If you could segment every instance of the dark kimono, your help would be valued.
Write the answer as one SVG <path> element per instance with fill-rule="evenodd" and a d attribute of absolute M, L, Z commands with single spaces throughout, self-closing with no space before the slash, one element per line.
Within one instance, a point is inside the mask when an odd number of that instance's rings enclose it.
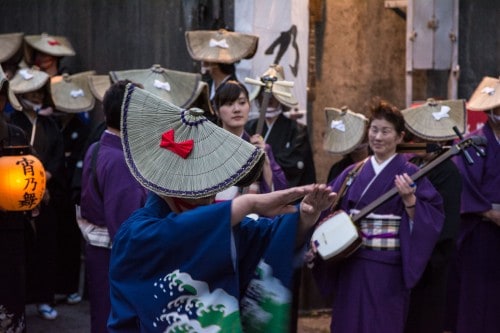
<path fill-rule="evenodd" d="M 411 292 L 410 307 L 405 329 L 405 333 L 418 333 L 422 332 L 431 333 L 442 333 L 445 329 L 445 322 L 447 287 L 451 260 L 456 248 L 455 244 L 460 222 L 460 202 L 462 187 L 462 178 L 458 169 L 451 159 L 449 159 L 434 167 L 426 176 L 442 197 L 445 215 L 444 225 L 437 243 L 433 251 L 428 264 L 420 280 Z"/>
<path fill-rule="evenodd" d="M 441 197 L 425 177 L 417 181 L 415 216 L 413 222 L 409 219 L 400 196 L 396 195 L 377 208 L 373 213 L 400 217 L 399 233 L 395 236 L 399 241 L 399 248 L 387 250 L 379 250 L 363 246 L 348 258 L 334 263 L 318 260 L 312 272 L 316 278 L 321 292 L 326 296 L 333 293 L 335 297 L 332 307 L 332 315 L 331 331 L 337 333 L 377 333 L 403 333 L 409 303 L 410 289 L 415 286 L 424 271 L 442 228 L 444 218 Z M 376 177 L 371 160 L 367 161 L 353 182 L 340 204 L 340 208 L 348 213 L 353 209 L 360 210 L 394 187 L 394 175 L 406 173 L 411 175 L 419 169 L 407 161 L 405 157 L 397 154 Z M 349 167 L 331 184 L 334 192 L 338 191 L 348 173 L 355 165 Z M 372 183 L 363 195 L 363 193 L 371 181 Z M 363 237 L 363 243 L 368 240 Z"/>
<path fill-rule="evenodd" d="M 178 214 L 172 212 L 164 200 L 151 193 L 144 208 L 137 210 L 121 227 L 116 235 L 112 250 L 110 269 L 110 277 L 112 312 L 108 324 L 110 332 L 152 332 L 179 331 L 205 332 L 243 332 L 242 320 L 247 323 L 245 331 L 277 332 L 286 331 L 278 326 L 266 329 L 268 322 L 279 321 L 288 310 L 291 296 L 289 289 L 292 271 L 292 254 L 295 243 L 296 225 L 299 213 L 285 215 L 272 219 L 247 217 L 239 224 L 231 228 L 231 201 L 204 206 Z M 265 253 L 270 249 L 280 254 L 281 262 L 268 263 Z"/>
<path fill-rule="evenodd" d="M 16 112 L 11 115 L 11 123 L 23 129 L 29 139 L 34 134 L 33 148 L 46 170 L 51 173 L 52 177 L 47 184 L 46 190 L 50 200 L 41 202 L 39 215 L 33 218 L 33 223 L 29 224 L 26 230 L 27 256 L 27 303 L 51 303 L 54 299 L 56 283 L 57 229 L 59 222 L 60 214 L 57 209 L 58 205 L 58 199 L 62 195 L 65 182 L 64 165 L 64 149 L 62 136 L 56 123 L 49 116 L 37 116 L 36 129 L 33 133 L 33 125 L 24 112 Z"/>
<path fill-rule="evenodd" d="M 265 122 L 262 135 L 266 138 L 266 143 L 270 145 L 274 154 L 275 159 L 284 171 L 289 187 L 311 184 L 316 182 L 315 170 L 311 146 L 308 138 L 307 127 L 280 114 L 274 123 L 269 134 L 266 133 L 270 130 Z M 251 135 L 255 134 L 258 119 L 249 120 L 245 127 L 246 131 Z"/>
<path fill-rule="evenodd" d="M 475 162 L 470 166 L 460 155 L 454 159 L 463 176 L 463 188 L 461 206 L 461 225 L 458 240 L 457 271 L 455 276 L 456 290 L 452 290 L 452 296 L 458 295 L 458 299 L 453 299 L 450 304 L 457 305 L 456 322 L 455 332 L 460 333 L 479 332 L 486 333 L 500 331 L 500 267 L 499 263 L 500 251 L 500 226 L 482 217 L 481 213 L 493 208 L 500 209 L 500 146 L 488 122 L 483 128 L 470 134 L 487 137 L 487 146 L 482 148 L 486 151 L 486 157 L 479 157 L 474 149 L 470 148 L 466 149 Z"/>
<path fill-rule="evenodd" d="M 25 276 L 25 242 L 24 231 L 29 219 L 30 212 L 14 212 L 0 211 L 0 262 L 1 266 L 0 271 L 0 331 L 18 333 L 25 331 L 25 285 L 26 281 Z M 5 124 L 0 118 L 0 141 L 3 146 L 20 145 L 27 145 L 28 143 L 24 133 L 20 128 Z"/>

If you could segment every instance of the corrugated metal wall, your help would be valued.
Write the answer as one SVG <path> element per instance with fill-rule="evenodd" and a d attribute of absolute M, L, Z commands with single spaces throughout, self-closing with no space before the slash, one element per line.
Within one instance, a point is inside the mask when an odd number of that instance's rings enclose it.
<path fill-rule="evenodd" d="M 76 51 L 76 56 L 63 59 L 63 64 L 73 73 L 94 69 L 99 74 L 105 74 L 113 70 L 139 69 L 147 68 L 156 63 L 170 69 L 192 72 L 197 70 L 199 64 L 192 61 L 185 46 L 184 33 L 187 30 L 219 28 L 227 25 L 230 29 L 233 25 L 233 0 L 227 0 L 89 0 L 0 0 L 0 33 L 23 32 L 27 35 L 46 32 L 52 35 L 63 35 L 69 39 Z"/>

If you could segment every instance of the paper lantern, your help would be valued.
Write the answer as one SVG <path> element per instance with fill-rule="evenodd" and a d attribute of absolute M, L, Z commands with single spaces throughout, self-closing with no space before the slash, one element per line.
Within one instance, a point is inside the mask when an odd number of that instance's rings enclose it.
<path fill-rule="evenodd" d="M 9 211 L 26 211 L 34 209 L 40 202 L 44 196 L 46 185 L 46 176 L 44 168 L 41 162 L 34 156 L 29 154 L 29 147 L 22 146 L 20 147 L 4 147 L 1 152 L 0 163 L 0 210 Z"/>

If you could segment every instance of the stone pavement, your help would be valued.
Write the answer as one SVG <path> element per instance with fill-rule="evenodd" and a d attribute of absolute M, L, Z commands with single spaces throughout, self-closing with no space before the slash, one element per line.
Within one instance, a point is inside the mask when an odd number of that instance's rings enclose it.
<path fill-rule="evenodd" d="M 84 300 L 77 305 L 70 305 L 60 302 L 54 307 L 58 312 L 58 317 L 54 320 L 46 320 L 39 317 L 35 304 L 26 305 L 26 317 L 27 333 L 90 333 L 90 321 L 89 302 Z"/>

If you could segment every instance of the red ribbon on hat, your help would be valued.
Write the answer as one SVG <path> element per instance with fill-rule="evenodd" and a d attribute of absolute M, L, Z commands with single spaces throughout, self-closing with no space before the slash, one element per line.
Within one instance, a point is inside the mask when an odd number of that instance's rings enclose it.
<path fill-rule="evenodd" d="M 174 137 L 174 130 L 172 129 L 163 133 L 161 140 L 160 147 L 165 148 L 175 153 L 185 159 L 186 159 L 192 150 L 195 141 L 191 139 L 180 142 L 175 142 Z"/>
<path fill-rule="evenodd" d="M 59 45 L 60 45 L 59 41 L 58 41 L 54 39 L 50 39 L 52 40 L 48 40 L 48 44 L 52 46 Z"/>

